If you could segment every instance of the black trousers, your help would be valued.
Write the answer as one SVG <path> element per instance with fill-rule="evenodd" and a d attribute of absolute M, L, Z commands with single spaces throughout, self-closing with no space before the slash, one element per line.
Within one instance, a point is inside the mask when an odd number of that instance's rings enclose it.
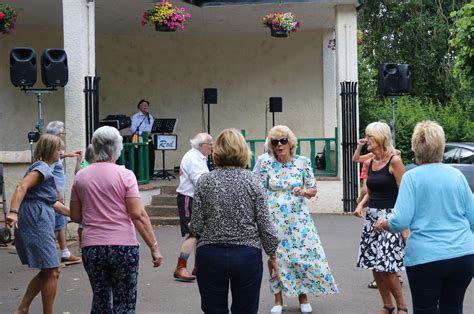
<path fill-rule="evenodd" d="M 437 261 L 424 264 L 406 267 L 406 270 L 409 281 L 412 298 L 414 314 L 459 314 L 463 313 L 463 302 L 466 290 L 470 283 L 474 274 L 474 254 L 451 259 Z"/>
<path fill-rule="evenodd" d="M 228 299 L 228 291 L 230 287 L 232 297 L 231 312 L 234 314 L 258 314 L 259 299 L 263 270 L 261 249 L 241 245 L 237 246 L 205 245 L 196 249 L 196 259 L 197 281 L 201 297 L 201 308 L 204 313 L 209 314 L 223 314 L 229 312 Z"/>

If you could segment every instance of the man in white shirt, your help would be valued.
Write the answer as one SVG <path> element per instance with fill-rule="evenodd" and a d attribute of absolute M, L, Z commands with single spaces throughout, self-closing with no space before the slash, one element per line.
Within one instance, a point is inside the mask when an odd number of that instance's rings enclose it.
<path fill-rule="evenodd" d="M 137 107 L 140 110 L 132 116 L 130 129 L 132 136 L 141 136 L 143 132 L 147 132 L 149 137 L 149 144 L 148 148 L 149 158 L 149 171 L 150 177 L 154 174 L 155 158 L 155 151 L 154 146 L 152 142 L 151 132 L 154 121 L 154 117 L 149 113 L 150 102 L 144 99 L 142 99 L 138 102 Z M 136 162 L 135 169 L 135 173 L 138 173 L 138 153 L 135 157 Z"/>
<path fill-rule="evenodd" d="M 179 174 L 180 176 L 180 183 L 176 191 L 178 192 L 177 200 L 178 210 L 180 219 L 181 231 L 182 237 L 187 236 L 181 247 L 180 254 L 176 269 L 173 275 L 176 280 L 183 281 L 191 281 L 195 279 L 195 270 L 193 270 L 193 274 L 189 274 L 186 267 L 187 261 L 191 253 L 195 249 L 197 241 L 195 237 L 191 236 L 189 230 L 189 223 L 191 218 L 193 197 L 197 182 L 200 176 L 205 173 L 209 172 L 207 165 L 207 156 L 211 155 L 213 138 L 208 133 L 200 133 L 190 140 L 192 148 L 183 157 L 181 162 Z"/>

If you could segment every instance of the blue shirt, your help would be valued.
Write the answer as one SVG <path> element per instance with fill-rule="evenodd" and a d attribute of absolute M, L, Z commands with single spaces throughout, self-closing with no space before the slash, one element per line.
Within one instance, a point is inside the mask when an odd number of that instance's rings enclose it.
<path fill-rule="evenodd" d="M 144 132 L 148 132 L 150 135 L 154 120 L 154 119 L 152 115 L 150 113 L 148 117 L 140 111 L 138 112 L 132 116 L 131 120 L 131 124 L 130 131 L 131 131 L 133 135 L 137 130 L 138 126 L 140 125 L 138 132 L 138 135 L 141 135 L 143 131 Z"/>
<path fill-rule="evenodd" d="M 55 183 L 57 188 L 61 194 L 61 197 L 64 197 L 65 185 L 65 176 L 64 167 L 61 159 L 58 159 L 53 165 L 53 170 L 52 175 L 53 173 Z"/>
<path fill-rule="evenodd" d="M 397 200 L 392 213 L 388 217 L 388 224 L 391 231 L 398 232 L 409 228 L 411 233 L 407 241 L 406 252 L 404 262 L 406 266 L 412 266 L 474 254 L 474 202 L 473 195 L 463 174 L 458 170 L 448 165 L 437 163 L 421 165 L 409 171 L 403 175 Z"/>

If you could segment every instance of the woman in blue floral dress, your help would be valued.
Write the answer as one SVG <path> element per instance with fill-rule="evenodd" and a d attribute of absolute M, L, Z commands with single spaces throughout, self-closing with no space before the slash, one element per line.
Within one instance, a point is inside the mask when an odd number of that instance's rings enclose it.
<path fill-rule="evenodd" d="M 338 293 L 338 289 L 332 275 L 316 229 L 307 207 L 305 198 L 309 199 L 317 195 L 316 182 L 309 159 L 295 154 L 297 142 L 295 135 L 288 127 L 279 125 L 272 128 L 269 133 L 269 152 L 273 156 L 263 162 L 259 173 L 267 189 L 269 212 L 277 230 L 280 243 L 277 249 L 277 257 L 279 269 L 278 279 L 270 281 L 270 290 L 275 296 L 275 304 L 270 313 L 281 313 L 283 302 L 283 293 L 287 296 L 294 297 L 298 296 L 301 312 L 311 312 L 312 308 L 308 301 L 307 294 L 320 295 L 326 295 Z"/>

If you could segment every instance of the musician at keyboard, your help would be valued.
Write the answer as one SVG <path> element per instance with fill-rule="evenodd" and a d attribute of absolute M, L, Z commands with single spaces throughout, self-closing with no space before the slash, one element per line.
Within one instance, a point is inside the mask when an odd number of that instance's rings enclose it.
<path fill-rule="evenodd" d="M 143 132 L 147 132 L 149 137 L 149 169 L 150 177 L 154 174 L 155 156 L 155 152 L 154 147 L 152 142 L 151 131 L 154 122 L 154 118 L 149 112 L 150 102 L 144 99 L 142 99 L 138 102 L 137 107 L 140 110 L 132 116 L 130 130 L 132 134 L 132 139 L 135 137 L 141 137 Z M 135 173 L 137 173 L 138 166 L 137 162 L 135 168 Z M 138 158 L 135 159 L 138 160 Z"/>

